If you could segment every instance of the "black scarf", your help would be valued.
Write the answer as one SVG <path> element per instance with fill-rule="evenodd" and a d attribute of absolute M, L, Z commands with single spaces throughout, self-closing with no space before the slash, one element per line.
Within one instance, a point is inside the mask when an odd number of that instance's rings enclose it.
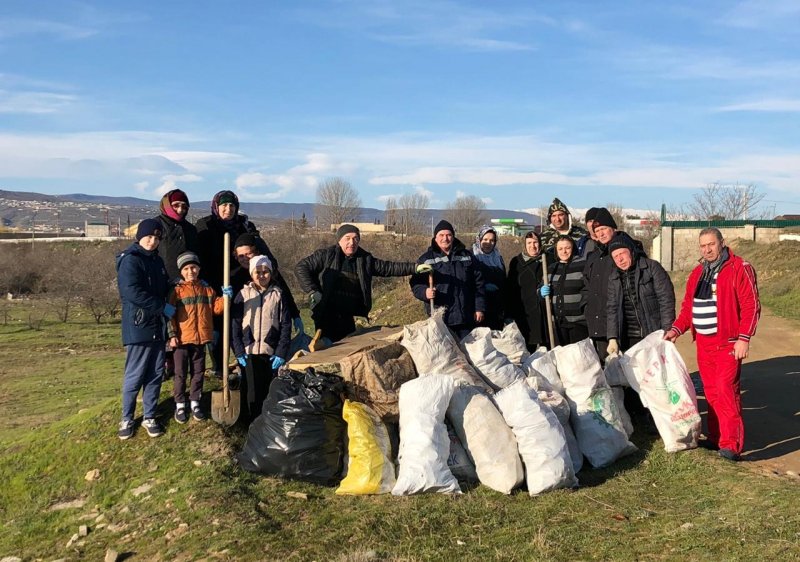
<path fill-rule="evenodd" d="M 704 261 L 703 266 L 703 270 L 694 295 L 696 299 L 708 300 L 712 298 L 712 287 L 715 277 L 725 262 L 729 259 L 730 255 L 728 248 L 724 247 L 718 259 L 713 262 Z"/>

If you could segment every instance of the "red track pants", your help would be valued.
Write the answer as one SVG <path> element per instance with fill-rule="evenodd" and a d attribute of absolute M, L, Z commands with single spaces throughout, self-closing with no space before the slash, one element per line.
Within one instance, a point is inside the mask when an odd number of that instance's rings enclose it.
<path fill-rule="evenodd" d="M 715 336 L 705 336 L 698 334 L 696 338 L 698 368 L 703 383 L 705 396 L 708 406 L 707 424 L 709 441 L 718 444 L 720 449 L 729 449 L 738 455 L 743 451 L 744 436 L 740 392 L 740 383 L 741 361 L 735 359 L 733 353 L 734 342 L 721 341 Z"/>

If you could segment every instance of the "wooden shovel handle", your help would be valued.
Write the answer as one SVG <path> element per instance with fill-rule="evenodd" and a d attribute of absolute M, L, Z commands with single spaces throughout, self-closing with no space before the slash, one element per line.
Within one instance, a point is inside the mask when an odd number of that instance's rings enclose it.
<path fill-rule="evenodd" d="M 430 289 L 434 289 L 434 278 L 433 271 L 429 271 L 429 287 Z M 431 315 L 433 315 L 434 305 L 434 297 L 431 297 L 430 300 Z"/>
<path fill-rule="evenodd" d="M 228 374 L 229 369 L 228 365 L 229 359 L 230 335 L 230 298 L 225 294 L 224 299 L 222 351 L 223 402 L 224 408 L 228 410 L 230 399 L 230 392 L 228 386 Z M 223 286 L 229 286 L 230 282 L 230 234 L 225 231 L 224 236 L 223 282 Z"/>

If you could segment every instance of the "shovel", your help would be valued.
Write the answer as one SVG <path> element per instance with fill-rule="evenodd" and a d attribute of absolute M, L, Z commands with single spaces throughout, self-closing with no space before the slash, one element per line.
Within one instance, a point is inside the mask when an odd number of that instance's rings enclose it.
<path fill-rule="evenodd" d="M 429 271 L 429 288 L 433 289 L 434 287 L 434 278 L 433 271 Z M 434 311 L 435 307 L 434 302 L 435 298 L 433 296 L 430 300 L 430 315 L 432 318 Z"/>
<path fill-rule="evenodd" d="M 211 411 L 212 419 L 222 425 L 231 426 L 238 420 L 240 409 L 240 390 L 230 390 L 228 378 L 229 374 L 230 326 L 230 300 L 229 296 L 223 296 L 224 300 L 223 325 L 223 332 L 222 375 L 223 387 L 222 391 L 212 391 Z M 226 232 L 224 236 L 224 255 L 223 284 L 227 287 L 230 283 L 230 234 Z"/>
<path fill-rule="evenodd" d="M 554 349 L 555 345 L 554 331 L 551 298 L 549 295 L 545 297 L 546 311 L 546 319 L 550 344 L 550 349 Z M 543 280 L 543 284 L 548 284 L 548 269 L 546 253 L 542 251 Z"/>

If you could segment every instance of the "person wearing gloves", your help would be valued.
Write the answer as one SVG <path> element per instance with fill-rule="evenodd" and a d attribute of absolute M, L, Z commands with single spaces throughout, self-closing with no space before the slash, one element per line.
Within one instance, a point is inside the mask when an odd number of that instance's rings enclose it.
<path fill-rule="evenodd" d="M 432 315 L 433 311 L 429 305 L 432 298 L 434 307 L 444 307 L 444 323 L 461 339 L 473 328 L 484 321 L 485 307 L 485 293 L 482 269 L 476 258 L 455 235 L 455 229 L 449 221 L 443 220 L 436 225 L 430 247 L 418 259 L 417 273 L 411 277 L 410 283 L 414 296 L 425 303 L 426 314 Z M 432 268 L 434 287 L 429 286 L 429 272 L 420 266 Z"/>
<path fill-rule="evenodd" d="M 290 308 L 287 298 L 272 276 L 273 263 L 266 255 L 258 255 L 250 259 L 249 266 L 251 281 L 244 286 L 234 299 L 231 312 L 232 334 L 231 342 L 239 365 L 243 367 L 245 375 L 240 382 L 241 411 L 246 421 L 251 422 L 261 413 L 263 403 L 267 396 L 270 384 L 279 368 L 285 364 L 289 350 L 292 326 Z"/>
<path fill-rule="evenodd" d="M 168 303 L 176 308 L 176 312 L 168 324 L 169 347 L 173 350 L 175 361 L 175 373 L 173 387 L 173 395 L 176 408 L 174 418 L 181 425 L 188 421 L 190 404 L 192 417 L 197 421 L 206 420 L 200 404 L 205 366 L 205 347 L 213 338 L 213 316 L 223 314 L 224 303 L 223 298 L 217 296 L 212 288 L 200 281 L 200 264 L 198 256 L 192 252 L 184 252 L 176 260 L 182 279 L 171 291 L 168 298 Z M 234 293 L 230 287 L 223 287 L 221 291 L 231 299 Z M 190 391 L 187 397 L 186 389 L 187 369 L 190 377 Z"/>
<path fill-rule="evenodd" d="M 512 258 L 509 264 L 505 294 L 506 298 L 505 311 L 514 320 L 525 338 L 528 350 L 532 352 L 540 346 L 550 347 L 547 338 L 547 330 L 545 324 L 546 315 L 542 299 L 537 295 L 537 289 L 543 278 L 540 241 L 537 233 L 531 231 L 524 235 L 522 252 Z"/>
<path fill-rule="evenodd" d="M 736 255 L 727 247 L 720 231 L 712 227 L 701 230 L 699 237 L 701 263 L 689 275 L 684 298 L 678 318 L 664 337 L 673 342 L 690 328 L 696 344 L 698 367 L 708 405 L 707 426 L 707 440 L 700 446 L 718 450 L 721 457 L 733 461 L 739 460 L 744 444 L 744 432 L 740 388 L 741 362 L 749 355 L 749 341 L 755 334 L 761 310 L 755 271 L 751 264 Z"/>
<path fill-rule="evenodd" d="M 122 341 L 126 351 L 126 355 L 122 387 L 122 417 L 118 430 L 118 438 L 125 440 L 133 436 L 135 431 L 134 418 L 137 396 L 142 390 L 144 411 L 143 426 L 150 437 L 159 437 L 165 430 L 156 418 L 156 410 L 161 387 L 165 361 L 166 321 L 174 315 L 176 309 L 166 301 L 168 290 L 168 277 L 163 261 L 157 252 L 163 230 L 160 221 L 147 218 L 138 224 L 135 243 L 116 256 L 116 265 L 118 288 L 122 306 Z"/>
<path fill-rule="evenodd" d="M 374 276 L 391 277 L 411 275 L 418 269 L 414 263 L 385 261 L 376 258 L 360 246 L 360 230 L 352 224 L 342 224 L 336 231 L 337 244 L 316 251 L 299 262 L 294 269 L 302 290 L 308 294 L 315 328 L 321 331 L 321 336 L 335 343 L 356 330 L 354 316 L 367 317 L 372 306 L 372 280 Z"/>
<path fill-rule="evenodd" d="M 540 292 L 542 297 L 551 296 L 554 327 L 555 345 L 566 345 L 578 342 L 588 337 L 588 330 L 582 304 L 583 272 L 585 261 L 577 252 L 575 241 L 570 236 L 562 235 L 557 238 L 554 248 L 557 260 L 548 265 L 548 284 L 541 287 Z"/>
<path fill-rule="evenodd" d="M 608 245 L 616 234 L 626 238 L 631 246 L 637 253 L 644 254 L 641 242 L 635 240 L 625 233 L 617 230 L 617 224 L 607 208 L 599 208 L 595 216 L 594 231 L 596 239 L 596 249 L 587 256 L 583 276 L 583 293 L 582 302 L 584 306 L 584 312 L 589 332 L 599 359 L 603 364 L 608 356 L 607 315 L 608 281 L 615 265 L 608 251 Z"/>
<path fill-rule="evenodd" d="M 576 224 L 573 224 L 572 216 L 566 205 L 557 198 L 555 198 L 549 207 L 547 217 L 548 228 L 541 233 L 541 240 L 543 251 L 547 251 L 549 255 L 553 254 L 556 239 L 560 236 L 565 235 L 577 241 L 587 233 L 583 228 Z"/>
<path fill-rule="evenodd" d="M 484 225 L 479 230 L 472 248 L 472 253 L 477 259 L 482 269 L 484 280 L 486 310 L 483 325 L 495 330 L 503 329 L 505 316 L 504 307 L 504 300 L 506 273 L 505 266 L 502 256 L 497 248 L 497 232 L 492 226 Z"/>

